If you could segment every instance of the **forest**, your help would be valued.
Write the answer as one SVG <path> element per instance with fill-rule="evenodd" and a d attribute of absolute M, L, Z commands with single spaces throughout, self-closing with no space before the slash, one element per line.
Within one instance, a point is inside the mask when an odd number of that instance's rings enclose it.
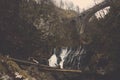
<path fill-rule="evenodd" d="M 0 80 L 74 80 L 72 79 L 79 80 L 120 80 L 120 35 L 120 0 L 103 0 L 103 2 L 96 4 L 96 5 L 81 12 L 77 6 L 74 11 L 73 4 L 67 5 L 67 9 L 63 9 L 64 4 L 61 0 L 59 7 L 55 5 L 53 0 L 0 0 Z M 106 14 L 103 9 L 107 8 L 105 7 L 109 7 L 108 13 Z M 100 17 L 98 19 L 96 15 L 97 11 Z M 98 12 L 98 11 L 102 11 L 102 14 Z"/>

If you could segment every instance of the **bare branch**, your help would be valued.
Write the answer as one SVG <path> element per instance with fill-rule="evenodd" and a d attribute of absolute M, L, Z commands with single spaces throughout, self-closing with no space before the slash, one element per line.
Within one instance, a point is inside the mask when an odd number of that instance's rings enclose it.
<path fill-rule="evenodd" d="M 95 14 L 93 13 L 95 13 L 100 10 L 106 7 L 110 6 L 110 3 L 106 1 L 105 1 L 101 3 L 100 3 L 89 9 L 83 12 L 79 15 L 79 17 L 83 17 L 85 18 L 83 19 L 88 21 L 91 16 Z"/>
<path fill-rule="evenodd" d="M 90 18 L 98 11 L 106 7 L 110 6 L 110 3 L 112 3 L 108 0 L 109 1 L 104 1 L 101 3 L 97 4 L 91 8 L 87 10 L 83 11 L 85 12 L 79 13 L 81 14 L 77 17 L 77 21 L 78 19 L 81 25 L 80 34 L 84 33 L 85 29 L 86 25 L 87 27 L 87 23 L 88 23 Z"/>

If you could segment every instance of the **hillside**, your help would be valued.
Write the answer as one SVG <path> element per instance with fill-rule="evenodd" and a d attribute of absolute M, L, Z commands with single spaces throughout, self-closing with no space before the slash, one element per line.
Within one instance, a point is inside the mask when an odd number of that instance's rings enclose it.
<path fill-rule="evenodd" d="M 93 9 L 89 9 L 79 15 L 74 11 L 70 10 L 65 10 L 57 7 L 49 0 L 42 0 L 38 3 L 37 3 L 33 0 L 1 0 L 0 3 L 0 79 L 11 80 L 17 80 L 16 75 L 20 74 L 22 76 L 21 80 L 28 78 L 28 80 L 73 80 L 73 78 L 77 80 L 77 79 L 88 80 L 119 80 L 120 61 L 119 56 L 120 58 L 120 49 L 119 51 L 120 38 L 119 33 L 120 35 L 120 11 L 119 0 L 110 2 L 110 7 L 111 7 L 109 12 L 104 18 L 98 19 L 93 15 L 93 17 L 91 21 L 87 20 L 85 16 L 88 14 L 87 18 L 88 16 L 89 18 L 89 13 Z M 79 46 L 80 46 L 84 47 L 82 49 L 86 50 L 87 54 L 83 55 L 82 56 L 84 60 L 83 61 L 82 59 L 83 65 L 81 65 L 80 70 L 76 70 L 60 69 L 59 66 L 56 68 L 52 68 L 48 66 L 48 60 L 53 53 L 53 52 L 55 48 L 59 50 L 61 48 L 69 47 L 73 47 L 73 51 L 70 53 L 75 52 L 75 48 Z M 80 33 L 78 29 L 82 27 L 81 26 L 85 26 L 85 32 L 81 34 Z M 73 61 L 77 60 L 78 55 L 77 57 L 73 54 L 71 54 L 77 58 Z M 87 12 L 87 14 L 83 13 Z M 70 67 L 72 66 L 66 65 Z M 7 79 L 5 79 L 6 77 L 7 75 Z M 57 57 L 59 58 L 58 54 Z"/>

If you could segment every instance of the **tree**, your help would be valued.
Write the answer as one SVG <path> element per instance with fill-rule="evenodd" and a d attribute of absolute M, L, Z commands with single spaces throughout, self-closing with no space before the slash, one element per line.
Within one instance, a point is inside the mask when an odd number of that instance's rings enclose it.
<path fill-rule="evenodd" d="M 64 2 L 61 0 L 60 1 L 60 8 L 64 8 Z"/>

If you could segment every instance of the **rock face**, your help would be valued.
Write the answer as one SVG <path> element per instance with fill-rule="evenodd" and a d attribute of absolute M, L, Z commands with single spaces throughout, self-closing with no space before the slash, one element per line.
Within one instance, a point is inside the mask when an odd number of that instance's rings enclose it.
<path fill-rule="evenodd" d="M 42 0 L 38 3 L 37 3 L 33 0 L 28 0 L 30 1 L 24 0 L 19 1 L 15 0 L 10 0 L 12 1 L 6 0 L 1 0 L 0 6 L 1 11 L 0 16 L 0 52 L 4 54 L 9 54 L 12 56 L 16 57 L 17 55 L 22 57 L 27 55 L 30 56 L 30 54 L 38 52 L 38 50 L 42 50 L 43 53 L 49 53 L 50 47 L 56 46 L 68 45 L 70 42 L 72 46 L 71 38 L 72 39 L 74 39 L 74 36 L 71 34 L 75 32 L 74 25 L 72 22 L 72 26 L 67 24 L 71 24 L 70 23 L 66 21 L 69 20 L 67 16 L 66 18 L 66 15 L 70 14 L 65 11 L 54 6 L 54 5 L 51 1 L 47 0 Z M 75 14 L 75 12 L 71 12 L 73 13 L 74 16 Z M 64 26 L 63 23 L 63 22 L 65 22 Z M 20 55 L 23 54 L 25 55 Z M 70 19 L 70 16 L 69 17 Z M 66 31 L 67 30 L 69 31 Z"/>
<path fill-rule="evenodd" d="M 18 58 L 18 57 L 23 59 L 23 56 L 26 60 L 29 56 L 33 56 L 41 62 L 39 63 L 47 64 L 47 60 L 50 56 L 52 53 L 51 49 L 54 47 L 69 46 L 77 46 L 81 43 L 83 45 L 87 46 L 88 50 L 89 50 L 96 54 L 92 54 L 92 58 L 89 62 L 88 66 L 90 70 L 91 71 L 100 72 L 101 68 L 103 68 L 105 72 L 109 72 L 112 71 L 116 73 L 119 69 L 120 64 L 119 66 L 120 61 L 119 56 L 120 58 L 120 52 L 119 48 L 120 40 L 119 33 L 120 35 L 120 21 L 119 0 L 117 0 L 118 2 L 114 2 L 114 3 L 111 7 L 109 14 L 106 15 L 105 18 L 99 20 L 95 19 L 89 23 L 87 24 L 89 24 L 86 28 L 86 33 L 82 35 L 78 34 L 76 21 L 72 20 L 72 19 L 76 14 L 74 11 L 70 12 L 70 15 L 68 15 L 67 11 L 61 9 L 55 6 L 54 5 L 50 0 L 41 0 L 37 3 L 33 0 L 0 0 L 0 53 L 7 54 L 11 55 L 10 56 Z M 118 75 L 113 74 L 109 74 L 114 76 L 110 79 L 112 80 L 116 79 Z M 118 5 L 113 5 L 116 4 Z M 0 65 L 1 67 L 1 62 Z"/>

